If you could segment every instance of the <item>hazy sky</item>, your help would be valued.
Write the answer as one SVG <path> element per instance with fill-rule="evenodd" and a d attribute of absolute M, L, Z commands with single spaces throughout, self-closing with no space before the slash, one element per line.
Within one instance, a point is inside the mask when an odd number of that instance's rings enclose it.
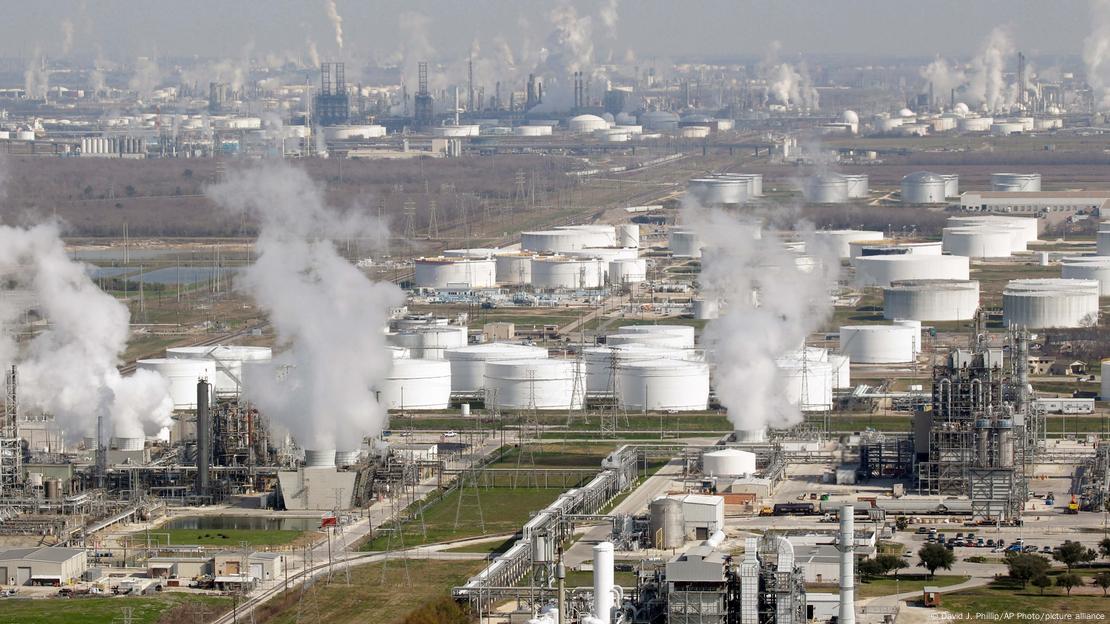
<path fill-rule="evenodd" d="M 639 57 L 691 55 L 760 56 L 773 39 L 782 42 L 782 54 L 835 54 L 891 56 L 969 55 L 992 27 L 1008 26 L 1016 45 L 1031 55 L 1079 54 L 1090 20 L 1087 0 L 762 0 L 625 0 L 618 5 L 615 38 L 607 34 L 600 15 L 604 2 L 571 1 L 581 15 L 591 15 L 594 48 L 621 53 L 632 48 Z M 127 60 L 139 55 L 240 57 L 245 46 L 252 43 L 254 56 L 274 53 L 300 57 L 306 53 L 308 39 L 314 40 L 323 58 L 335 58 L 338 51 L 323 0 L 5 0 L 0 29 L 0 56 L 25 56 L 37 49 L 48 56 L 62 55 L 67 21 L 72 25 L 72 54 L 91 57 L 99 53 L 115 60 Z M 399 16 L 407 10 L 427 15 L 429 40 L 440 56 L 463 56 L 473 40 L 487 42 L 500 33 L 516 48 L 526 37 L 538 43 L 551 29 L 548 15 L 557 2 L 517 0 L 334 0 L 343 21 L 346 55 L 364 56 L 372 52 L 384 57 L 400 48 Z"/>

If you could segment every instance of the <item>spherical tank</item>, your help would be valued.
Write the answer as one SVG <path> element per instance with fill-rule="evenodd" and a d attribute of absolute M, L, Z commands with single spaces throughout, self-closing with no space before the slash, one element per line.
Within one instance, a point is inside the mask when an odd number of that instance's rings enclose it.
<path fill-rule="evenodd" d="M 931 279 L 946 279 L 965 280 L 969 279 L 970 266 L 968 257 L 964 256 L 881 255 L 861 257 L 855 260 L 857 285 L 885 287 L 896 281 Z"/>
<path fill-rule="evenodd" d="M 581 289 L 598 288 L 601 284 L 603 270 L 599 261 L 589 258 L 572 258 L 563 256 L 535 257 L 531 264 L 531 284 L 538 289 Z"/>
<path fill-rule="evenodd" d="M 654 335 L 663 334 L 678 336 L 683 340 L 683 347 L 693 347 L 695 342 L 695 327 L 688 325 L 646 324 L 640 325 L 628 325 L 620 326 L 617 333 L 626 334 L 650 334 Z"/>
<path fill-rule="evenodd" d="M 850 359 L 848 356 L 837 354 L 829 354 L 828 361 L 831 369 L 833 386 L 834 389 L 844 389 L 851 388 Z"/>
<path fill-rule="evenodd" d="M 668 235 L 668 245 L 674 258 L 700 258 L 702 254 L 702 245 L 696 233 L 691 231 L 679 230 L 671 230 Z"/>
<path fill-rule="evenodd" d="M 871 241 L 882 240 L 884 236 L 883 232 L 864 230 L 821 230 L 813 232 L 814 241 L 816 245 L 830 248 L 836 252 L 839 258 L 846 259 L 850 257 L 850 242 L 855 241 Z"/>
<path fill-rule="evenodd" d="M 445 288 L 451 286 L 465 286 L 473 288 L 492 288 L 496 282 L 495 260 L 488 258 L 478 258 L 436 257 L 434 258 L 419 258 L 414 263 L 413 283 L 420 288 Z"/>
<path fill-rule="evenodd" d="M 849 197 L 849 190 L 848 181 L 842 176 L 835 174 L 812 176 L 806 182 L 803 189 L 803 193 L 807 202 L 814 203 L 845 203 Z"/>
<path fill-rule="evenodd" d="M 386 409 L 395 410 L 424 409 L 431 410 L 446 409 L 449 404 L 451 388 L 451 365 L 449 361 L 420 359 L 398 359 L 393 361 L 392 369 L 379 390 L 379 401 Z"/>
<path fill-rule="evenodd" d="M 944 252 L 953 255 L 974 258 L 1000 258 L 1009 257 L 1011 253 L 1013 236 L 1010 232 L 1003 229 L 994 229 L 983 226 L 975 227 L 952 227 L 944 228 L 942 234 L 942 247 Z"/>
<path fill-rule="evenodd" d="M 780 358 L 777 363 L 780 377 L 781 393 L 791 405 L 795 405 L 803 411 L 828 411 L 832 409 L 833 370 L 829 362 L 819 362 L 790 358 Z"/>
<path fill-rule="evenodd" d="M 1036 328 L 1060 328 L 1089 326 L 1097 323 L 1099 307 L 1099 284 L 1097 280 L 1075 279 L 1024 279 L 1010 281 L 1003 291 L 1003 321 L 1008 326 Z"/>
<path fill-rule="evenodd" d="M 615 345 L 585 347 L 582 351 L 586 372 L 586 382 L 587 390 L 592 393 L 610 393 L 612 389 L 617 386 L 619 379 L 619 370 L 626 364 L 632 362 L 665 359 L 686 360 L 687 352 L 681 349 L 644 345 L 646 344 L 635 342 Z"/>
<path fill-rule="evenodd" d="M 486 401 L 505 409 L 580 409 L 584 404 L 586 390 L 585 369 L 574 360 L 532 359 L 528 360 L 510 360 L 488 361 L 485 368 Z"/>
<path fill-rule="evenodd" d="M 269 362 L 273 354 L 269 347 L 261 347 L 230 345 L 220 345 L 216 346 L 184 347 L 166 348 L 166 357 L 172 359 L 189 359 L 210 360 L 215 363 L 215 376 L 210 380 L 218 394 L 239 393 L 243 379 L 243 368 L 246 362 Z"/>
<path fill-rule="evenodd" d="M 613 260 L 608 263 L 608 279 L 611 284 L 615 285 L 634 284 L 646 281 L 647 266 L 647 262 L 645 258 L 638 258 L 636 259 L 627 259 Z"/>
<path fill-rule="evenodd" d="M 1110 296 L 1110 257 L 1104 256 L 1085 256 L 1083 257 L 1071 257 L 1063 258 L 1061 262 L 1061 277 L 1071 279 L 1079 279 L 1094 280 L 1099 283 L 1099 296 Z"/>
<path fill-rule="evenodd" d="M 978 281 L 968 280 L 906 280 L 893 282 L 884 288 L 884 318 L 889 320 L 900 319 L 913 319 L 921 321 L 956 321 L 972 319 L 979 306 L 980 286 Z"/>
<path fill-rule="evenodd" d="M 197 395 L 197 384 L 200 379 L 214 380 L 216 376 L 215 362 L 207 359 L 192 359 L 157 358 L 137 361 L 137 369 L 154 371 L 162 375 L 169 383 L 169 392 L 174 405 L 174 409 L 192 409 L 196 407 Z"/>
<path fill-rule="evenodd" d="M 681 502 L 675 498 L 659 497 L 649 503 L 649 526 L 654 549 L 670 549 L 682 547 L 685 541 L 685 521 Z"/>
<path fill-rule="evenodd" d="M 643 411 L 659 411 L 663 410 L 686 411 L 704 410 L 708 407 L 709 387 L 709 371 L 707 363 L 659 359 L 627 363 L 620 367 L 617 389 L 618 403 L 623 409 Z"/>
<path fill-rule="evenodd" d="M 535 256 L 531 253 L 524 252 L 500 254 L 494 257 L 496 279 L 497 283 L 508 285 L 527 285 L 532 283 L 531 273 L 532 261 Z"/>
<path fill-rule="evenodd" d="M 477 392 L 483 388 L 486 362 L 494 360 L 521 359 L 544 359 L 548 357 L 548 350 L 542 347 L 507 343 L 486 343 L 449 349 L 445 350 L 445 359 L 450 362 L 451 374 L 451 392 Z"/>
<path fill-rule="evenodd" d="M 839 351 L 850 358 L 851 362 L 862 364 L 881 364 L 908 363 L 914 360 L 915 346 L 920 336 L 912 327 L 893 325 L 858 325 L 856 326 L 841 326 L 839 338 Z"/>
<path fill-rule="evenodd" d="M 729 448 L 707 452 L 702 455 L 702 473 L 708 476 L 731 476 L 754 475 L 757 469 L 756 455 L 751 452 Z"/>
<path fill-rule="evenodd" d="M 414 359 L 443 359 L 445 350 L 451 348 L 464 347 L 467 343 L 467 328 L 463 326 L 429 326 L 425 327 L 416 327 L 387 335 L 387 338 L 391 345 L 407 348 Z"/>
<path fill-rule="evenodd" d="M 1037 173 L 995 173 L 991 175 L 991 183 L 992 191 L 1001 192 L 1039 192 L 1041 189 L 1041 175 Z"/>
<path fill-rule="evenodd" d="M 908 204 L 920 204 L 943 203 L 946 197 L 946 181 L 938 175 L 930 172 L 916 172 L 903 177 L 901 184 L 901 202 Z"/>

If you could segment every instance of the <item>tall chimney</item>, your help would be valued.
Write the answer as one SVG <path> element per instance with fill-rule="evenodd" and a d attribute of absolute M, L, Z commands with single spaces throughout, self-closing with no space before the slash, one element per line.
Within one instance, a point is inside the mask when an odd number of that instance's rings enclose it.
<path fill-rule="evenodd" d="M 211 427 L 209 415 L 209 383 L 202 378 L 197 385 L 197 409 L 196 416 L 197 438 L 197 494 L 203 496 L 208 495 L 209 485 L 209 463 L 211 452 Z"/>
<path fill-rule="evenodd" d="M 614 605 L 613 595 L 614 555 L 613 543 L 607 542 L 601 542 L 593 547 L 594 567 L 594 585 L 593 590 L 594 616 L 606 624 L 611 623 L 611 612 Z"/>
<path fill-rule="evenodd" d="M 839 548 L 841 555 L 839 587 L 840 585 L 839 624 L 855 624 L 854 595 L 854 506 L 849 504 L 842 507 L 840 513 L 840 529 Z"/>

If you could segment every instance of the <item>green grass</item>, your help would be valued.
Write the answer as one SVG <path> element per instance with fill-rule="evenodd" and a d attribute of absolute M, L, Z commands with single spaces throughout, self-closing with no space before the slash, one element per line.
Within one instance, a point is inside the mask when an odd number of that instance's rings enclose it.
<path fill-rule="evenodd" d="M 308 621 L 335 624 L 362 624 L 368 622 L 379 624 L 399 624 L 415 609 L 449 594 L 449 588 L 463 583 L 486 564 L 480 561 L 408 560 L 407 565 L 401 561 L 390 561 L 386 569 L 383 582 L 383 563 L 351 567 L 351 585 L 345 583 L 342 575 L 337 575 L 330 585 L 321 583 L 302 600 L 300 588 L 281 595 L 263 607 L 255 620 L 269 624 L 294 624 L 305 619 L 305 614 L 311 614 Z"/>
<path fill-rule="evenodd" d="M 427 535 L 425 539 L 418 520 L 408 522 L 404 529 L 404 545 L 409 546 L 491 534 L 516 532 L 527 521 L 531 513 L 546 506 L 563 492 L 560 488 L 497 487 L 479 489 L 484 530 L 480 526 L 477 506 L 473 504 L 473 489 L 469 490 L 460 512 L 458 528 L 455 528 L 456 513 L 459 508 L 459 491 L 453 491 L 440 499 L 425 511 L 424 518 Z M 390 546 L 388 535 L 380 535 L 364 544 L 361 550 L 383 550 Z M 400 547 L 399 542 L 394 541 L 393 547 Z"/>
<path fill-rule="evenodd" d="M 1043 597 L 1035 587 L 1030 586 L 1024 589 L 1018 584 L 1007 579 L 999 579 L 986 586 L 942 595 L 942 608 L 954 613 L 969 613 L 972 617 L 969 621 L 993 621 L 976 614 L 990 615 L 1007 613 L 1022 614 L 1073 614 L 1083 613 L 1104 614 L 1110 610 L 1110 600 L 1102 596 L 1101 591 L 1096 595 L 1077 593 L 1090 590 L 1089 579 L 1085 578 L 1087 587 L 1075 589 L 1070 597 L 1062 590 L 1054 587 L 1046 590 Z"/>
<path fill-rule="evenodd" d="M 601 461 L 617 447 L 611 443 L 581 444 L 573 446 L 566 446 L 558 444 L 543 444 L 533 447 L 534 463 L 536 467 L 553 468 L 568 468 L 566 467 L 600 469 Z M 506 451 L 500 460 L 489 465 L 492 468 L 515 468 L 518 462 L 519 448 L 513 448 Z"/>
<path fill-rule="evenodd" d="M 166 592 L 155 596 L 97 597 L 37 600 L 6 599 L 0 602 L 0 624 L 110 624 L 123 621 L 123 608 L 131 608 L 132 624 L 156 624 L 173 609 L 178 621 L 210 621 L 214 616 L 231 608 L 232 602 L 230 598 L 171 592 Z"/>
<path fill-rule="evenodd" d="M 287 544 L 297 539 L 304 532 L 295 530 L 228 529 L 169 529 L 158 531 L 160 539 L 164 538 L 165 534 L 169 534 L 169 544 L 176 545 L 193 545 L 238 547 L 242 541 L 255 546 L 273 546 Z M 155 540 L 155 533 L 151 533 L 151 538 Z M 144 543 L 145 537 L 139 536 Z"/>
<path fill-rule="evenodd" d="M 593 582 L 593 571 L 567 570 L 565 584 L 568 587 L 585 587 L 592 586 Z M 623 587 L 636 587 L 636 574 L 633 572 L 614 572 L 614 583 Z"/>
<path fill-rule="evenodd" d="M 958 575 L 937 575 L 930 579 L 924 574 L 900 574 L 896 580 L 893 576 L 871 579 L 860 583 L 857 588 L 856 597 L 863 598 L 890 595 L 895 593 L 920 592 L 924 586 L 933 586 L 944 587 L 961 583 L 967 581 L 970 577 Z"/>

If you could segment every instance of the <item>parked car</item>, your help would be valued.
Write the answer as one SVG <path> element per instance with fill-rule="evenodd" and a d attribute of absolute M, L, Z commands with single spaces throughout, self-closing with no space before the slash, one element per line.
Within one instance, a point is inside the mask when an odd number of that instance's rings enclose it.
<path fill-rule="evenodd" d="M 991 548 L 995 547 L 996 543 L 994 539 L 989 539 L 987 540 L 986 541 L 986 546 Z"/>
<path fill-rule="evenodd" d="M 1055 551 L 1054 550 L 1051 546 L 1047 545 L 1044 545 L 1041 550 L 1042 553 L 1047 554 L 1051 554 Z"/>

